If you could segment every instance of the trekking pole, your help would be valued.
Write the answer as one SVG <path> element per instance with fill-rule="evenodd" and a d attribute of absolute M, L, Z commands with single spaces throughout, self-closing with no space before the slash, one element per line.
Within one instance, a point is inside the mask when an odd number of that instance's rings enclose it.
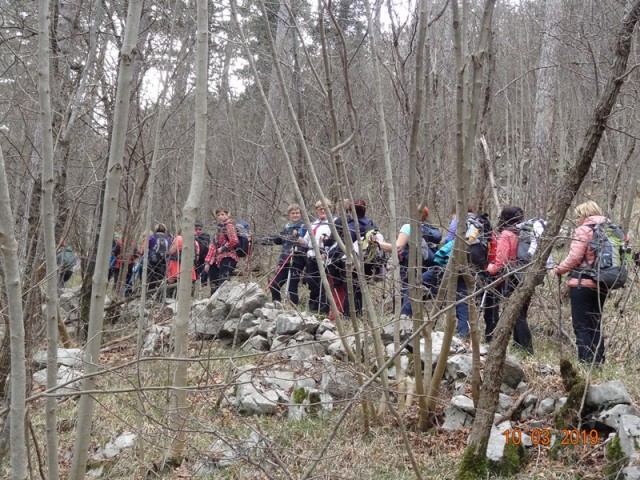
<path fill-rule="evenodd" d="M 267 287 L 268 291 L 271 287 L 273 283 L 279 274 L 289 262 L 293 254 L 294 253 L 290 253 L 280 267 L 276 272 L 272 279 L 269 283 Z"/>
<path fill-rule="evenodd" d="M 559 353 L 560 359 L 564 358 L 563 351 L 563 342 L 562 319 L 562 294 L 561 289 L 562 283 L 562 279 L 561 275 L 557 275 L 558 285 L 557 290 L 558 294 L 557 299 L 558 297 L 558 324 L 559 332 L 558 336 L 559 348 Z"/>
<path fill-rule="evenodd" d="M 629 299 L 632 292 L 633 287 L 638 277 L 639 267 L 636 265 L 633 279 L 631 284 L 628 289 L 622 305 L 619 311 L 619 313 L 621 316 L 624 312 Z"/>

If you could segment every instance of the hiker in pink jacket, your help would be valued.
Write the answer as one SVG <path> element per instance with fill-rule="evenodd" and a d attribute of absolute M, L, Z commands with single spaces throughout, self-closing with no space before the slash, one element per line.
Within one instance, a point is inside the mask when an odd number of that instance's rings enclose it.
<path fill-rule="evenodd" d="M 583 275 L 585 269 L 592 265 L 595 259 L 595 255 L 589 244 L 593 236 L 593 225 L 608 222 L 599 205 L 591 200 L 579 205 L 575 208 L 577 228 L 572 239 L 568 255 L 555 269 L 555 274 L 560 275 L 570 273 L 569 282 L 572 320 L 580 362 L 603 364 L 605 359 L 604 350 L 604 341 L 601 334 L 601 324 L 602 308 L 609 292 L 602 288 L 593 280 Z"/>

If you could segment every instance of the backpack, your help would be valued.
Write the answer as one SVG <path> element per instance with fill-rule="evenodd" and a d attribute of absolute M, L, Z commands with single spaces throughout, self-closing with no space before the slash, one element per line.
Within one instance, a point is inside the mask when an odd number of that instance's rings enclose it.
<path fill-rule="evenodd" d="M 249 223 L 243 220 L 236 220 L 235 225 L 236 230 L 238 238 L 238 243 L 235 250 L 238 257 L 243 258 L 249 255 L 251 248 L 251 241 L 250 228 Z"/>
<path fill-rule="evenodd" d="M 601 224 L 588 225 L 593 229 L 593 235 L 589 245 L 595 255 L 594 262 L 583 273 L 590 278 L 599 283 L 608 290 L 618 289 L 624 286 L 628 277 L 628 273 L 626 261 L 626 254 L 625 235 L 621 227 L 608 221 Z"/>
<path fill-rule="evenodd" d="M 154 249 L 150 253 L 149 262 L 155 265 L 166 262 L 166 258 L 169 247 L 169 242 L 165 234 L 160 232 L 154 234 L 155 242 Z"/>
<path fill-rule="evenodd" d="M 427 267 L 434 266 L 434 262 L 436 250 L 437 250 L 442 239 L 442 234 L 440 230 L 434 226 L 426 223 L 421 223 L 421 230 L 422 235 L 421 242 L 422 263 L 423 267 Z M 408 242 L 400 253 L 401 261 L 406 263 L 408 261 L 409 253 L 409 244 Z"/>
<path fill-rule="evenodd" d="M 72 250 L 68 249 L 64 249 L 60 256 L 61 258 L 60 266 L 64 269 L 72 269 L 75 265 L 77 260 Z"/>
<path fill-rule="evenodd" d="M 203 265 L 205 261 L 211 241 L 209 234 L 205 232 L 201 232 L 195 236 L 195 240 L 198 245 L 199 249 L 199 254 L 195 256 L 195 261 L 193 262 L 197 265 Z"/>
<path fill-rule="evenodd" d="M 436 251 L 442 240 L 442 232 L 436 227 L 432 225 L 426 223 L 422 223 L 421 226 L 422 238 L 429 248 Z"/>
<path fill-rule="evenodd" d="M 539 238 L 542 236 L 546 227 L 546 222 L 542 219 L 534 219 L 536 218 L 519 223 L 516 227 L 518 231 L 516 262 L 517 264 L 522 265 L 530 263 L 534 256 L 537 250 Z"/>
<path fill-rule="evenodd" d="M 469 264 L 479 269 L 483 269 L 487 266 L 489 259 L 490 242 L 492 238 L 492 229 L 486 213 L 479 215 L 469 213 L 467 217 L 465 237 L 468 247 L 468 258 Z"/>

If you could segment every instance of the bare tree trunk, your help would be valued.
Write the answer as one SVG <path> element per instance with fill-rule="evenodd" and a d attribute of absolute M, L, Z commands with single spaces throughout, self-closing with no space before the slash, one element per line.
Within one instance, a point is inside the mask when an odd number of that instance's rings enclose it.
<path fill-rule="evenodd" d="M 484 381 L 469 442 L 456 477 L 462 479 L 480 478 L 487 476 L 487 464 L 486 453 L 490 432 L 498 402 L 499 387 L 502 382 L 504 362 L 510 336 L 523 305 L 530 300 L 538 283 L 536 272 L 543 269 L 554 239 L 558 234 L 563 220 L 576 194 L 589 170 L 606 126 L 607 121 L 623 84 L 634 30 L 640 16 L 640 0 L 636 0 L 629 9 L 622 22 L 622 26 L 616 38 L 615 55 L 610 78 L 594 110 L 593 117 L 582 144 L 576 155 L 576 162 L 569 170 L 555 193 L 556 201 L 551 211 L 546 237 L 541 242 L 532 265 L 523 282 L 510 298 L 495 330 L 484 373 Z"/>
<path fill-rule="evenodd" d="M 552 173 L 553 130 L 556 92 L 557 88 L 555 63 L 557 63 L 557 56 L 559 40 L 558 33 L 559 17 L 554 0 L 546 0 L 545 25 L 540 56 L 540 67 L 537 72 L 536 95 L 534 109 L 535 113 L 530 177 L 536 180 L 528 182 L 528 189 L 527 201 L 525 205 L 526 210 L 544 207 L 546 199 L 551 199 L 549 187 L 553 184 Z M 541 212 L 535 214 L 546 213 L 546 208 Z"/>
<path fill-rule="evenodd" d="M 9 311 L 10 327 L 11 366 L 10 433 L 10 454 L 12 477 L 18 480 L 25 480 L 27 476 L 27 459 L 25 429 L 25 420 L 26 408 L 25 403 L 26 389 L 25 342 L 25 331 L 23 321 L 22 290 L 17 252 L 18 247 L 14 232 L 14 220 L 11 207 L 4 157 L 0 148 L 0 248 L 2 255 Z"/>
<path fill-rule="evenodd" d="M 398 231 L 396 198 L 393 171 L 390 155 L 384 108 L 384 102 L 378 60 L 377 42 L 379 25 L 374 23 L 369 1 L 365 0 L 364 3 L 368 22 L 370 55 L 373 65 L 375 100 L 382 147 L 382 154 L 385 170 L 385 183 L 387 187 L 387 193 L 391 220 L 390 231 L 394 232 Z M 400 285 L 400 277 L 397 246 L 395 241 L 391 240 L 392 251 L 389 262 L 392 273 L 392 282 L 396 285 Z M 394 315 L 396 322 L 394 328 L 394 347 L 397 352 L 400 342 L 399 320 L 400 310 L 400 303 L 396 302 L 396 311 Z M 398 379 L 401 371 L 400 357 L 398 355 L 395 364 Z"/>
<path fill-rule="evenodd" d="M 254 206 L 256 215 L 262 218 L 269 218 L 277 209 L 272 208 L 279 201 L 279 192 L 277 187 L 279 182 L 281 163 L 278 158 L 281 154 L 276 147 L 276 142 L 274 131 L 267 114 L 265 114 L 257 155 L 255 183 L 252 189 L 260 191 L 266 201 L 255 199 L 253 203 L 260 203 Z M 270 107 L 281 125 L 286 119 L 286 110 L 285 101 L 282 96 L 281 90 L 278 85 L 278 78 L 275 65 L 279 60 L 273 57 L 273 65 L 268 88 L 268 99 Z M 275 42 L 276 51 L 284 58 L 288 58 L 287 41 L 289 34 L 287 1 L 282 0 L 279 4 L 277 15 L 277 22 Z M 270 30 L 268 18 L 266 18 L 265 29 Z"/>
<path fill-rule="evenodd" d="M 51 99 L 50 90 L 50 67 L 49 63 L 50 49 L 49 29 L 50 25 L 49 0 L 38 0 L 38 19 L 39 23 L 38 38 L 39 47 L 38 62 L 38 87 L 40 106 L 40 126 L 42 134 L 42 183 L 43 191 L 41 205 L 41 218 L 43 226 L 46 264 L 46 314 L 47 336 L 47 389 L 54 389 L 57 384 L 58 296 L 58 270 L 56 262 L 56 255 L 54 198 L 54 172 Z M 58 456 L 56 397 L 49 397 L 46 401 L 46 426 L 47 448 L 48 478 L 54 480 L 59 479 Z"/>
<path fill-rule="evenodd" d="M 169 422 L 170 430 L 174 434 L 167 458 L 171 464 L 178 465 L 183 455 L 186 434 L 184 427 L 186 421 L 187 399 L 186 387 L 188 380 L 188 372 L 189 362 L 184 361 L 188 355 L 188 328 L 192 298 L 192 284 L 191 275 L 194 262 L 194 224 L 204 186 L 204 178 L 207 138 L 208 54 L 208 0 L 197 0 L 197 40 L 196 63 L 195 123 L 194 152 L 190 191 L 183 209 L 182 224 L 182 236 L 183 240 L 178 288 L 178 302 L 173 331 L 174 339 L 174 357 L 179 360 L 175 363 Z"/>
<path fill-rule="evenodd" d="M 142 0 L 130 0 L 119 67 L 112 140 L 110 147 L 109 161 L 96 263 L 93 279 L 92 298 L 89 317 L 89 330 L 85 353 L 85 378 L 82 383 L 81 390 L 92 390 L 95 386 L 95 379 L 90 375 L 98 371 L 104 312 L 105 297 L 107 286 L 107 273 L 112 238 L 116 221 L 117 203 L 122 172 L 122 162 L 125 146 L 134 63 L 136 40 L 138 35 L 142 5 Z M 70 478 L 74 480 L 82 480 L 85 475 L 92 424 L 93 412 L 95 402 L 91 395 L 82 395 L 78 406 L 78 420 Z"/>

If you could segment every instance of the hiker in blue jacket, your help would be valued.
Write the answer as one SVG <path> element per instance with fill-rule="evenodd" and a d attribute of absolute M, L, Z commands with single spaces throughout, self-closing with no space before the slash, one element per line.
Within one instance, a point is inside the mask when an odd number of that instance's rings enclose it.
<path fill-rule="evenodd" d="M 307 244 L 304 238 L 306 231 L 306 226 L 301 220 L 301 208 L 297 203 L 291 203 L 287 210 L 288 222 L 279 235 L 266 238 L 260 243 L 281 245 L 281 250 L 275 275 L 269 284 L 269 288 L 273 301 L 281 301 L 281 289 L 286 283 L 289 301 L 294 305 L 298 305 L 299 301 L 298 289 L 307 261 Z"/>

